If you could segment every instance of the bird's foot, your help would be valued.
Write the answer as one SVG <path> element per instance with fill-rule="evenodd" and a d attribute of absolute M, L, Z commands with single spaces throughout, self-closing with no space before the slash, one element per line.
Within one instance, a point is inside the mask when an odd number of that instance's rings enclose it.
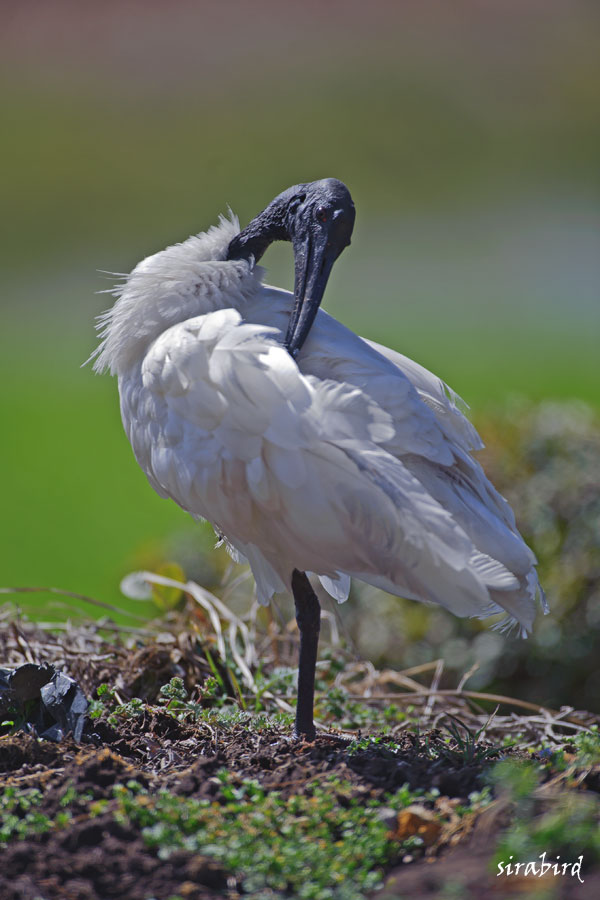
<path fill-rule="evenodd" d="M 313 727 L 312 731 L 299 731 L 295 728 L 294 728 L 291 736 L 291 740 L 296 743 L 313 743 L 316 739 L 316 729 Z"/>

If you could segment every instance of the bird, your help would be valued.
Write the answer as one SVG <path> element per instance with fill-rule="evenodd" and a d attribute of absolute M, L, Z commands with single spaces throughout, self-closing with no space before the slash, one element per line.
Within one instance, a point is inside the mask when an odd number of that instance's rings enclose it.
<path fill-rule="evenodd" d="M 399 352 L 360 337 L 320 308 L 332 267 L 351 240 L 356 210 L 347 186 L 333 177 L 295 185 L 281 192 L 242 230 L 233 212 L 205 231 L 143 259 L 113 290 L 115 304 L 98 318 L 99 343 L 94 354 L 94 371 L 117 375 L 123 425 L 137 461 L 157 494 L 172 499 L 197 520 L 208 520 L 235 560 L 249 563 L 260 603 L 267 605 L 275 593 L 292 592 L 299 635 L 297 699 L 293 737 L 308 741 L 315 740 L 314 691 L 321 609 L 310 575 L 339 603 L 347 599 L 353 578 L 398 596 L 439 605 L 457 615 L 482 618 L 503 612 L 503 627 L 517 626 L 524 636 L 531 630 L 538 602 L 548 611 L 536 570 L 536 558 L 519 533 L 511 507 L 492 485 L 473 453 L 484 446 L 459 397 L 441 379 Z M 294 259 L 294 293 L 265 284 L 260 259 L 273 241 L 291 242 Z"/>

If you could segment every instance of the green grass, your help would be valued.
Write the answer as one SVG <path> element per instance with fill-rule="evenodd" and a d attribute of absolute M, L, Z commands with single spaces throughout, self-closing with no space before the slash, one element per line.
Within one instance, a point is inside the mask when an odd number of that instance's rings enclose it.
<path fill-rule="evenodd" d="M 136 465 L 118 420 L 118 403 L 114 381 L 94 379 L 89 370 L 79 370 L 74 352 L 66 356 L 73 366 L 70 372 L 66 364 L 43 377 L 41 364 L 32 374 L 25 367 L 12 371 L 18 388 L 2 395 L 2 419 L 9 424 L 9 439 L 2 442 L 3 471 L 12 473 L 5 483 L 2 535 L 3 554 L 0 582 L 5 585 L 54 585 L 109 600 L 118 600 L 118 581 L 128 568 L 137 568 L 137 556 L 174 529 L 193 526 L 181 510 L 157 497 Z"/>
<path fill-rule="evenodd" d="M 27 347 L 27 354 L 11 353 L 11 347 L 3 354 L 0 369 L 3 384 L 12 386 L 1 393 L 0 413 L 5 429 L 0 451 L 4 475 L 3 512 L 0 522 L 1 551 L 0 585 L 53 585 L 110 601 L 119 600 L 118 583 L 122 574 L 145 560 L 152 559 L 156 542 L 174 530 L 193 526 L 190 520 L 173 504 L 166 503 L 151 490 L 135 462 L 120 424 L 115 382 L 93 377 L 90 368 L 79 369 L 87 348 L 74 341 L 44 345 L 39 339 Z M 47 606 L 48 598 L 30 599 L 29 603 Z"/>

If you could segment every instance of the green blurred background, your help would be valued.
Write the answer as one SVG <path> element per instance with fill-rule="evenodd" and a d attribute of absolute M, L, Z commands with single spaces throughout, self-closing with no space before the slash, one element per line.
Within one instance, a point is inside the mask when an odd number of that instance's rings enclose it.
<path fill-rule="evenodd" d="M 205 553 L 212 539 L 173 505 L 155 496 L 137 467 L 120 426 L 115 382 L 79 367 L 95 347 L 93 320 L 112 299 L 97 293 L 109 287 L 112 279 L 98 270 L 127 273 L 140 258 L 207 226 L 230 205 L 244 223 L 289 184 L 333 175 L 348 183 L 358 208 L 354 240 L 332 274 L 325 307 L 359 332 L 396 347 L 436 371 L 470 403 L 476 421 L 506 421 L 507 400 L 574 399 L 600 405 L 598 194 L 600 143 L 600 9 L 595 3 L 548 0 L 521 2 L 309 2 L 107 2 L 96 4 L 49 1 L 1 4 L 0 99 L 2 114 L 1 410 L 3 427 L 0 461 L 3 478 L 0 548 L 0 585 L 53 585 L 126 606 L 117 586 L 124 572 L 172 557 L 202 560 L 190 574 L 214 580 L 226 563 Z M 282 244 L 265 256 L 271 282 L 292 285 L 291 250 Z M 39 615 L 51 615 L 52 599 L 44 595 L 26 604 Z M 474 634 L 472 623 L 441 628 L 438 646 L 458 627 Z M 363 648 L 377 658 L 375 637 Z"/>

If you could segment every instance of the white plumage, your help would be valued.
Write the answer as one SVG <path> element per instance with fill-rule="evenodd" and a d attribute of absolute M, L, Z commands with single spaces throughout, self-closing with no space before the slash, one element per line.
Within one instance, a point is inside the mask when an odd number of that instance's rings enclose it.
<path fill-rule="evenodd" d="M 458 407 L 456 395 L 432 373 L 392 350 L 362 339 L 320 310 L 295 360 L 283 345 L 295 296 L 262 283 L 263 270 L 250 259 L 227 259 L 228 246 L 239 230 L 236 220 L 221 220 L 220 225 L 143 260 L 115 291 L 116 303 L 101 319 L 102 338 L 94 369 L 118 375 L 123 423 L 137 459 L 154 489 L 163 497 L 170 497 L 195 517 L 209 520 L 234 553 L 249 560 L 261 602 L 267 602 L 274 592 L 289 590 L 294 569 L 316 573 L 327 591 L 340 601 L 347 597 L 352 576 L 403 597 L 438 603 L 459 616 L 485 616 L 505 611 L 507 623 L 518 622 L 525 633 L 532 627 L 539 589 L 534 556 L 518 534 L 512 510 L 487 479 L 471 452 L 483 443 Z"/>

